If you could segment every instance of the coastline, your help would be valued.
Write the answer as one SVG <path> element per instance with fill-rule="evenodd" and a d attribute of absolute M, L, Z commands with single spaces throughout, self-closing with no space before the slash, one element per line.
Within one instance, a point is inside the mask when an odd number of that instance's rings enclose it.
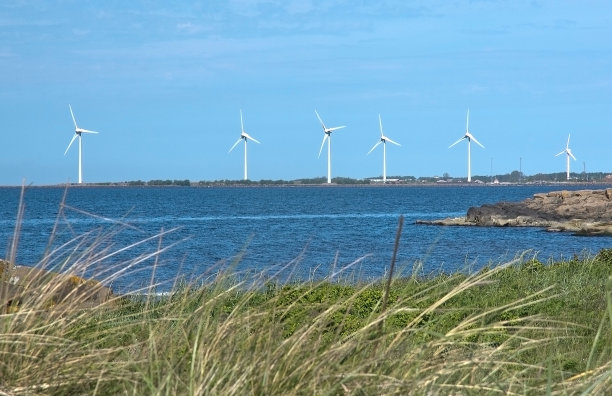
<path fill-rule="evenodd" d="M 603 189 L 573 190 L 565 190 L 534 194 L 532 198 L 528 198 L 520 202 L 500 202 L 469 208 L 465 217 L 458 217 L 435 220 L 417 220 L 415 224 L 450 226 L 507 227 L 532 227 L 543 228 L 550 232 L 569 232 L 575 235 L 586 236 L 612 236 L 612 188 Z"/>
<path fill-rule="evenodd" d="M 454 187 L 477 188 L 488 187 L 493 188 L 516 187 L 550 186 L 569 187 L 599 187 L 612 186 L 612 181 L 608 182 L 603 181 L 589 182 L 567 182 L 540 182 L 518 183 L 481 183 L 447 182 L 440 183 L 436 182 L 385 183 L 294 183 L 290 182 L 284 183 L 266 183 L 254 182 L 244 183 L 238 182 L 234 183 L 210 182 L 203 184 L 195 182 L 190 185 L 182 185 L 166 184 L 160 185 L 132 184 L 125 182 L 81 183 L 46 184 L 10 185 L 1 185 L 0 188 L 11 189 L 32 188 L 170 188 L 174 189 L 187 188 L 308 188 L 353 188 L 357 187 L 380 188 L 404 188 L 427 187 L 437 188 Z"/>

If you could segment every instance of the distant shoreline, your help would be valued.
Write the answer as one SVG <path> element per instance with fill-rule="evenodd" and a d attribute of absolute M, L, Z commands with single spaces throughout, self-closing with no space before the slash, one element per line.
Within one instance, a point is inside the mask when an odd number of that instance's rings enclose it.
<path fill-rule="evenodd" d="M 468 188 L 481 187 L 494 187 L 547 186 L 564 186 L 571 187 L 575 186 L 582 187 L 607 186 L 612 185 L 612 181 L 608 182 L 602 181 L 597 181 L 593 182 L 540 182 L 518 183 L 483 183 L 449 182 L 427 182 L 395 183 L 381 184 L 383 183 L 323 183 L 319 184 L 283 183 L 260 184 L 259 182 L 246 183 L 217 183 L 201 184 L 195 183 L 190 186 L 169 184 L 159 185 L 119 183 L 86 183 L 80 184 L 76 183 L 54 184 L 33 184 L 25 185 L 26 188 L 285 188 L 289 187 L 294 188 L 314 188 L 318 187 L 329 188 L 353 188 L 357 187 L 378 188 L 403 188 L 426 187 L 442 188 L 449 187 L 464 187 Z M 15 189 L 19 189 L 24 186 L 18 185 L 1 185 L 0 188 Z"/>

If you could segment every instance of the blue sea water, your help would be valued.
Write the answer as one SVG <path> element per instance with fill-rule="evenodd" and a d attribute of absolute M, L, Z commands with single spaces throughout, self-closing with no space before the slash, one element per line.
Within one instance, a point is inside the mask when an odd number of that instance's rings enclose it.
<path fill-rule="evenodd" d="M 581 237 L 563 233 L 551 233 L 535 228 L 440 227 L 414 224 L 416 220 L 463 216 L 469 207 L 502 201 L 520 201 L 536 193 L 562 189 L 580 189 L 584 186 L 532 185 L 528 186 L 474 186 L 254 187 L 201 188 L 169 187 L 30 187 L 25 190 L 24 213 L 20 226 L 16 262 L 23 265 L 36 265 L 46 256 L 50 266 L 86 262 L 95 264 L 90 270 L 102 281 L 110 273 L 124 272 L 120 278 L 112 280 L 112 287 L 121 292 L 130 291 L 149 284 L 153 275 L 160 291 L 168 289 L 177 278 L 213 274 L 229 265 L 234 271 L 273 276 L 282 269 L 280 279 L 304 279 L 327 276 L 346 268 L 339 276 L 365 280 L 383 276 L 390 265 L 399 215 L 406 216 L 397 258 L 398 267 L 408 274 L 416 266 L 422 274 L 457 271 L 505 262 L 526 251 L 543 261 L 596 253 L 599 249 L 612 247 L 612 237 Z M 7 258 L 13 239 L 21 193 L 20 188 L 0 188 L 0 255 Z"/>

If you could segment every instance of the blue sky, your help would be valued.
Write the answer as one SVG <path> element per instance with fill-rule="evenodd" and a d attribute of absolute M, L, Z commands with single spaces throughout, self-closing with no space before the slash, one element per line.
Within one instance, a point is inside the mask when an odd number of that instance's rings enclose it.
<path fill-rule="evenodd" d="M 245 130 L 263 144 L 249 144 L 249 176 L 252 180 L 321 177 L 326 174 L 326 157 L 317 158 L 323 134 L 314 112 L 316 108 L 329 126 L 347 125 L 332 135 L 332 176 L 367 177 L 382 175 L 382 150 L 365 155 L 379 137 L 378 114 L 382 116 L 385 135 L 403 145 L 387 147 L 388 175 L 429 176 L 447 174 L 466 177 L 466 144 L 447 147 L 464 134 L 466 111 L 470 108 L 470 131 L 487 149 L 472 146 L 472 174 L 506 173 L 518 169 L 521 160 L 524 174 L 563 172 L 566 159 L 553 156 L 564 148 L 569 133 L 575 160 L 571 170 L 612 172 L 612 5 L 606 1 L 453 1 L 255 0 L 170 2 L 166 1 L 28 1 L 8 0 L 0 3 L 0 124 L 3 150 L 0 156 L 0 185 L 76 183 L 78 154 L 76 145 L 63 156 L 74 130 L 67 104 L 71 104 L 80 127 L 101 132 L 83 137 L 83 174 L 86 182 L 164 179 L 216 180 L 242 178 L 242 146 L 227 153 L 240 134 L 240 108 L 244 113 Z"/>

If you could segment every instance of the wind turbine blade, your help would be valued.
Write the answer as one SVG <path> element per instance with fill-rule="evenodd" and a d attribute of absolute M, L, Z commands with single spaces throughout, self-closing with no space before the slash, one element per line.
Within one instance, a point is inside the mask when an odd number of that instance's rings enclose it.
<path fill-rule="evenodd" d="M 260 144 L 262 143 L 260 142 L 256 139 L 245 133 L 244 136 L 245 134 L 246 138 Z"/>
<path fill-rule="evenodd" d="M 570 148 L 569 147 L 570 138 L 570 134 L 568 134 L 568 138 L 566 146 L 566 149 Z"/>
<path fill-rule="evenodd" d="M 340 127 L 327 128 L 326 131 L 330 132 L 340 129 L 347 127 L 345 126 L 338 126 Z"/>
<path fill-rule="evenodd" d="M 469 132 L 469 107 L 467 110 L 466 126 L 466 132 Z"/>
<path fill-rule="evenodd" d="M 69 106 L 70 111 L 75 127 L 76 130 L 78 127 L 73 113 L 70 103 Z"/>
<path fill-rule="evenodd" d="M 381 138 L 383 135 L 383 130 L 381 118 L 380 113 L 379 115 L 379 127 L 380 125 Z"/>
<path fill-rule="evenodd" d="M 324 129 L 326 129 L 325 125 L 318 113 L 316 109 L 315 108 L 315 113 L 317 117 Z"/>
<path fill-rule="evenodd" d="M 98 134 L 99 132 L 83 129 L 79 128 L 79 132 L 86 133 L 94 134 Z"/>
<path fill-rule="evenodd" d="M 65 151 L 64 155 L 68 154 L 67 153 L 74 141 L 74 140 L 79 136 L 75 133 L 68 146 L 66 150 Z"/>
<path fill-rule="evenodd" d="M 232 151 L 240 142 L 242 139 L 242 137 L 238 139 L 230 149 L 228 152 L 228 153 Z"/>
<path fill-rule="evenodd" d="M 568 155 L 571 156 L 575 161 L 576 159 L 574 155 L 573 155 L 571 151 L 567 151 Z"/>
<path fill-rule="evenodd" d="M 319 159 L 324 145 L 325 144 L 325 140 L 330 136 L 328 134 L 324 134 L 324 138 L 323 138 L 319 153 L 318 157 Z"/>
<path fill-rule="evenodd" d="M 387 137 L 385 137 L 385 140 L 389 142 L 398 146 L 400 146 L 402 145 L 394 141 Z"/>
<path fill-rule="evenodd" d="M 486 147 L 482 145 L 475 137 L 471 136 L 471 140 L 472 140 L 476 143 L 483 148 L 484 148 Z"/>
<path fill-rule="evenodd" d="M 563 151 L 562 151 L 555 155 L 556 156 L 558 156 L 566 152 L 564 149 Z"/>
<path fill-rule="evenodd" d="M 378 146 L 382 143 L 382 140 L 379 140 L 368 152 L 366 155 L 368 155 Z"/>
<path fill-rule="evenodd" d="M 244 132 L 243 119 L 242 112 L 240 109 L 241 128 L 241 132 Z"/>
<path fill-rule="evenodd" d="M 465 137 L 465 136 L 461 138 L 449 146 L 449 148 L 450 148 L 457 144 L 466 138 Z"/>

